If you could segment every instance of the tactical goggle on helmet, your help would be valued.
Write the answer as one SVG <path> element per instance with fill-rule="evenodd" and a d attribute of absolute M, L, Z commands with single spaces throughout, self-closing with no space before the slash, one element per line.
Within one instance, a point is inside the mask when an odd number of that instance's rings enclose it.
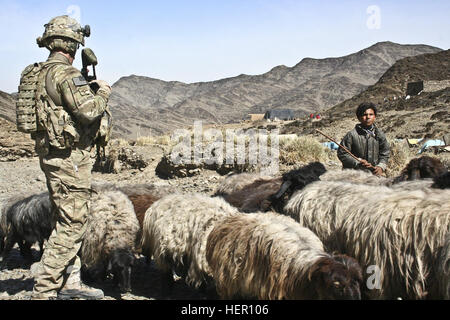
<path fill-rule="evenodd" d="M 40 47 L 44 46 L 48 39 L 55 37 L 65 37 L 71 39 L 84 46 L 84 37 L 89 37 L 91 32 L 90 31 L 90 26 L 81 27 L 81 25 L 74 19 L 66 15 L 53 18 L 49 23 L 44 25 L 45 29 L 44 33 L 42 37 L 37 38 L 37 42 Z"/>

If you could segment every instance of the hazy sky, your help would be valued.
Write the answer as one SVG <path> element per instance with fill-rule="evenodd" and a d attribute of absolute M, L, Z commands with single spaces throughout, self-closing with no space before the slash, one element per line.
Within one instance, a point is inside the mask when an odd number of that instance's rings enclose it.
<path fill-rule="evenodd" d="M 99 60 L 96 75 L 112 84 L 121 77 L 133 74 L 151 77 L 169 81 L 175 80 L 185 82 L 210 81 L 245 74 L 263 74 L 278 65 L 293 66 L 306 57 L 319 58 L 344 56 L 370 46 L 379 41 L 390 41 L 403 44 L 426 44 L 445 49 L 450 49 L 450 0 L 426 1 L 322 1 L 278 0 L 166 1 L 73 1 L 22 1 L 0 0 L 0 91 L 16 92 L 21 72 L 29 63 L 46 60 L 49 51 L 36 45 L 36 38 L 42 35 L 45 23 L 55 16 L 67 14 L 91 26 L 92 34 L 86 41 L 86 46 L 93 49 Z M 75 67 L 82 67 L 78 52 Z"/>

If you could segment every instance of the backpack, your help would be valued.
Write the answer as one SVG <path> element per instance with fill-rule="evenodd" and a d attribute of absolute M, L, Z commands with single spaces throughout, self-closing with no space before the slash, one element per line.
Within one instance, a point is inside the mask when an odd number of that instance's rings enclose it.
<path fill-rule="evenodd" d="M 35 63 L 25 68 L 21 75 L 20 84 L 18 90 L 18 99 L 16 103 L 16 122 L 18 131 L 25 133 L 33 133 L 37 131 L 36 104 L 37 99 L 36 96 L 36 92 L 38 87 L 39 77 L 42 70 L 42 63 Z"/>
<path fill-rule="evenodd" d="M 40 63 L 35 63 L 30 65 L 25 68 L 21 75 L 20 84 L 18 88 L 18 99 L 16 103 L 16 124 L 19 132 L 28 133 L 32 134 L 43 129 L 39 127 L 36 110 L 39 104 L 43 102 L 40 95 L 46 94 L 44 86 L 46 71 L 50 65 L 56 64 L 54 63 L 42 62 Z"/>

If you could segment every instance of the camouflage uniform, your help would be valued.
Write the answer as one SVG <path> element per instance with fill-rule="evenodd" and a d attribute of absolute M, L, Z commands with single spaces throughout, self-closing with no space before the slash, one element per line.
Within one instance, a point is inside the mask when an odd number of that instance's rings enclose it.
<path fill-rule="evenodd" d="M 39 272 L 35 277 L 35 285 L 33 291 L 33 297 L 42 298 L 56 297 L 57 292 L 62 288 L 68 288 L 72 285 L 80 284 L 80 258 L 77 256 L 86 227 L 87 216 L 90 208 L 92 159 L 89 154 L 96 134 L 95 130 L 99 119 L 107 107 L 107 103 L 111 92 L 109 86 L 100 83 L 100 88 L 95 94 L 79 71 L 71 65 L 71 61 L 63 54 L 54 49 L 44 65 L 45 78 L 45 88 L 47 95 L 47 107 L 42 110 L 37 111 L 40 130 L 31 135 L 36 142 L 36 151 L 39 156 L 41 168 L 45 174 L 56 221 L 56 226 L 49 239 L 41 259 Z"/>

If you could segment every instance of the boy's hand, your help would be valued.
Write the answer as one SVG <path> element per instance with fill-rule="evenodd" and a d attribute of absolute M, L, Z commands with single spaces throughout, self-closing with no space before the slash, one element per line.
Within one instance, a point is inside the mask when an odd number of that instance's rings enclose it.
<path fill-rule="evenodd" d="M 372 168 L 372 165 L 366 160 L 360 158 L 359 160 L 361 164 L 362 165 L 367 168 Z"/>
<path fill-rule="evenodd" d="M 378 166 L 376 166 L 374 171 L 373 174 L 377 176 L 382 176 L 384 172 L 382 168 Z"/>

